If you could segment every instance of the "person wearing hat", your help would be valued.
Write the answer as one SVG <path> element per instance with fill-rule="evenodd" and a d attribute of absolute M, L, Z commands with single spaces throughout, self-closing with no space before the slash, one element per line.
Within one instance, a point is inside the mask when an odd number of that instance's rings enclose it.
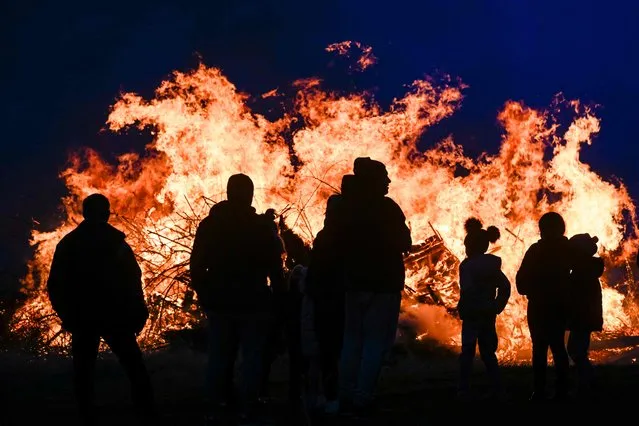
<path fill-rule="evenodd" d="M 395 201 L 387 196 L 391 180 L 384 164 L 367 157 L 359 157 L 354 162 L 354 189 L 348 208 L 341 212 L 338 246 L 344 259 L 346 286 L 344 336 L 340 365 L 340 380 L 341 406 L 348 410 L 349 405 L 362 415 L 369 415 L 374 407 L 375 392 L 381 368 L 394 342 L 396 333 L 405 278 L 403 255 L 410 251 L 412 243 L 410 232 L 403 211 Z"/>
<path fill-rule="evenodd" d="M 598 249 L 597 244 L 598 238 L 585 233 L 574 235 L 568 240 L 573 254 L 573 264 L 569 282 L 569 295 L 568 324 L 569 336 L 567 346 L 568 353 L 575 365 L 577 373 L 577 397 L 592 397 L 593 370 L 589 356 L 589 349 L 592 333 L 603 330 L 603 309 L 601 284 L 599 279 L 604 271 L 604 263 L 602 258 L 596 256 Z"/>

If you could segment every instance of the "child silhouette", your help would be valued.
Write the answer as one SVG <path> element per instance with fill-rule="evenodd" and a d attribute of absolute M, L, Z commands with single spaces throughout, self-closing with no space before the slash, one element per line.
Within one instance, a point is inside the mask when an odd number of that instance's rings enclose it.
<path fill-rule="evenodd" d="M 469 397 L 470 381 L 476 346 L 479 346 L 480 355 L 492 384 L 492 396 L 498 397 L 501 392 L 501 381 L 497 356 L 498 338 L 496 330 L 496 316 L 504 310 L 511 293 L 511 284 L 501 269 L 501 257 L 486 253 L 490 243 L 494 243 L 500 236 L 499 229 L 492 225 L 484 230 L 478 218 L 470 218 L 465 223 L 466 237 L 464 241 L 467 256 L 461 263 L 459 268 L 460 284 L 460 297 L 458 305 L 458 312 L 462 321 L 462 347 L 459 359 L 460 369 L 458 396 L 463 399 Z"/>

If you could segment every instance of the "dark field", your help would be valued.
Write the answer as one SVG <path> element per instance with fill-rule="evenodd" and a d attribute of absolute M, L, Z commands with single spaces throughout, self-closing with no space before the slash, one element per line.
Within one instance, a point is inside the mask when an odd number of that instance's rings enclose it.
<path fill-rule="evenodd" d="M 578 421 L 588 424 L 634 415 L 639 407 L 639 366 L 634 364 L 634 356 L 631 351 L 609 363 L 595 365 L 600 387 L 597 399 L 585 402 L 575 400 L 562 403 L 532 403 L 528 401 L 532 380 L 530 367 L 526 365 L 503 366 L 506 395 L 501 402 L 489 402 L 481 399 L 486 388 L 481 363 L 476 368 L 476 400 L 463 402 L 455 399 L 457 367 L 455 355 L 442 351 L 408 351 L 397 355 L 395 364 L 386 367 L 381 378 L 377 413 L 372 418 L 364 419 L 343 416 L 330 419 L 314 419 L 313 425 L 393 425 L 460 424 L 474 421 L 489 424 L 528 424 L 535 422 L 550 425 Z M 5 353 L 0 355 L 2 386 L 2 425 L 77 425 L 71 383 L 70 359 L 56 357 L 44 359 Z M 203 353 L 186 348 L 175 348 L 147 354 L 147 359 L 156 391 L 162 425 L 203 425 L 203 376 L 207 360 Z M 129 403 L 128 383 L 115 359 L 107 352 L 98 363 L 96 391 L 103 425 L 136 425 Z M 303 418 L 293 415 L 286 405 L 286 359 L 282 358 L 275 363 L 271 379 L 274 400 L 266 416 L 272 425 L 304 425 Z"/>

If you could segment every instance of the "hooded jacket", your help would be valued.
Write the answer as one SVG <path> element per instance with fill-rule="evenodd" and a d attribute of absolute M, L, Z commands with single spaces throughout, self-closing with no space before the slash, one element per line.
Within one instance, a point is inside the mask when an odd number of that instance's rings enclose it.
<path fill-rule="evenodd" d="M 490 254 L 481 254 L 464 259 L 459 266 L 460 286 L 460 297 L 457 308 L 461 319 L 466 320 L 493 318 L 504 310 L 511 293 L 511 284 L 501 269 L 501 258 Z"/>
<path fill-rule="evenodd" d="M 568 322 L 568 330 L 593 331 L 601 331 L 603 328 L 603 305 L 601 284 L 599 278 L 603 275 L 604 269 L 604 263 L 602 258 L 592 257 L 576 258 L 570 277 L 569 284 L 569 294 L 570 306 Z"/>
<path fill-rule="evenodd" d="M 272 220 L 257 214 L 252 206 L 226 200 L 213 205 L 209 214 L 200 224 L 197 229 L 190 260 L 190 267 L 192 286 L 196 292 L 200 303 L 205 310 L 236 312 L 262 312 L 271 310 L 271 290 L 279 291 L 284 288 L 284 279 L 282 257 L 284 251 L 282 243 L 273 224 Z"/>
<path fill-rule="evenodd" d="M 63 328 L 72 332 L 79 330 L 95 330 L 102 333 L 127 332 L 139 333 L 148 319 L 149 313 L 146 305 L 142 286 L 141 271 L 131 247 L 125 242 L 125 234 L 105 222 L 85 220 L 72 231 L 62 238 L 56 247 L 47 283 L 47 291 L 54 310 L 62 321 Z"/>

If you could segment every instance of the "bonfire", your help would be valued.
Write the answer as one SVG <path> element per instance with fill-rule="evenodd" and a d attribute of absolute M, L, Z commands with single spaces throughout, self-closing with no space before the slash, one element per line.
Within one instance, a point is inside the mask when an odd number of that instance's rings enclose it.
<path fill-rule="evenodd" d="M 414 323 L 419 336 L 428 336 L 449 347 L 459 345 L 459 323 L 454 309 L 458 295 L 457 264 L 463 257 L 464 220 L 473 215 L 505 231 L 494 253 L 503 258 L 503 268 L 512 283 L 526 248 L 538 238 L 537 220 L 545 211 L 554 210 L 566 217 L 567 234 L 586 232 L 599 237 L 600 253 L 608 265 L 603 279 L 605 328 L 601 336 L 636 335 L 638 324 L 635 281 L 629 261 L 638 246 L 636 208 L 623 182 L 605 180 L 580 159 L 580 149 L 593 141 L 601 126 L 594 110 L 578 100 L 566 100 L 559 96 L 544 110 L 530 108 L 521 102 L 507 101 L 496 116 L 504 130 L 498 152 L 470 158 L 452 136 L 425 150 L 418 149 L 419 140 L 428 129 L 461 108 L 465 84 L 453 78 L 422 78 L 407 85 L 407 92 L 383 109 L 369 93 L 336 93 L 323 89 L 320 78 L 299 79 L 283 90 L 276 89 L 255 97 L 293 101 L 294 109 L 282 111 L 278 119 L 270 119 L 248 107 L 253 96 L 239 92 L 221 70 L 203 64 L 189 72 L 174 72 L 147 100 L 134 93 L 122 93 L 111 108 L 106 125 L 114 133 L 137 128 L 153 136 L 143 153 L 126 153 L 111 165 L 90 147 L 73 155 L 61 176 L 69 192 L 61 201 L 67 218 L 54 230 L 34 229 L 30 240 L 35 252 L 22 286 L 28 301 L 15 313 L 10 330 L 36 351 L 47 352 L 66 349 L 68 340 L 50 306 L 44 286 L 56 243 L 81 220 L 81 200 L 91 193 L 102 192 L 112 201 L 113 225 L 126 232 L 143 270 L 146 295 L 152 315 L 139 340 L 146 349 L 163 346 L 171 332 L 197 327 L 202 318 L 189 283 L 188 261 L 196 226 L 214 203 L 222 199 L 228 176 L 240 172 L 250 175 L 256 185 L 254 205 L 260 213 L 272 208 L 281 224 L 308 245 L 322 226 L 327 197 L 335 193 L 343 174 L 350 173 L 355 157 L 368 156 L 386 163 L 391 180 L 390 195 L 404 209 L 416 247 L 406 259 L 407 277 L 403 315 Z M 527 301 L 514 290 L 510 302 L 497 322 L 501 339 L 498 354 L 502 360 L 517 360 L 530 345 L 525 314 Z M 370 48 L 359 43 L 339 43 L 328 47 L 333 54 L 355 55 L 356 71 L 365 72 L 376 60 Z M 565 124 L 557 119 L 559 111 L 571 113 L 572 120 Z"/>

